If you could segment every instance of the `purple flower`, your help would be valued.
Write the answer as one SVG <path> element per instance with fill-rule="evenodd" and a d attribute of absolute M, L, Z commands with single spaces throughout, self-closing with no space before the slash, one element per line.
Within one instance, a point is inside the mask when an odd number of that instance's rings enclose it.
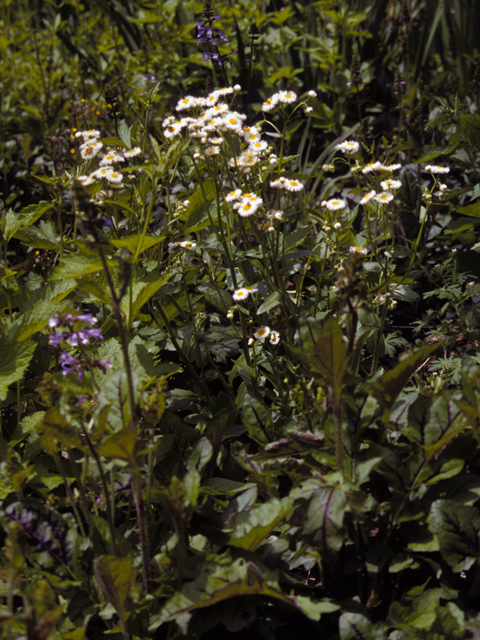
<path fill-rule="evenodd" d="M 59 334 L 55 333 L 52 333 L 49 338 L 49 345 L 50 345 L 56 348 L 60 346 L 61 342 L 68 336 L 68 334 L 64 332 Z"/>
<path fill-rule="evenodd" d="M 60 365 L 62 369 L 62 374 L 64 378 L 70 373 L 77 373 L 77 377 L 80 381 L 82 379 L 84 372 L 80 361 L 64 351 L 60 356 Z"/>

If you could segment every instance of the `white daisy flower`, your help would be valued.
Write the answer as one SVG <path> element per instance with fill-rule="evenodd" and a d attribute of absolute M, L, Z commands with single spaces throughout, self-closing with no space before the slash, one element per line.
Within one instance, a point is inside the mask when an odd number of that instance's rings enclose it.
<path fill-rule="evenodd" d="M 268 145 L 267 141 L 263 141 L 258 139 L 249 143 L 249 151 L 252 152 L 261 153 L 267 149 Z"/>
<path fill-rule="evenodd" d="M 248 217 L 255 214 L 258 209 L 263 203 L 261 198 L 249 199 L 245 199 L 245 198 L 240 201 L 236 207 L 235 207 L 238 213 L 241 217 Z"/>
<path fill-rule="evenodd" d="M 295 192 L 301 191 L 303 188 L 303 184 L 297 180 L 291 179 L 286 179 L 283 184 L 283 187 L 286 191 Z"/>
<path fill-rule="evenodd" d="M 234 202 L 239 201 L 242 197 L 242 193 L 240 189 L 235 189 L 227 194 L 224 199 L 228 202 Z"/>
<path fill-rule="evenodd" d="M 445 167 L 437 165 L 429 165 L 425 166 L 425 171 L 426 171 L 433 174 L 448 174 L 450 170 L 449 167 Z"/>
<path fill-rule="evenodd" d="M 280 188 L 284 188 L 284 184 L 286 180 L 284 177 L 281 176 L 279 177 L 273 181 L 270 182 L 270 187 L 280 189 Z"/>
<path fill-rule="evenodd" d="M 401 181 L 399 180 L 394 180 L 390 179 L 381 182 L 381 186 L 383 190 L 395 189 L 399 189 L 402 185 Z"/>
<path fill-rule="evenodd" d="M 254 143 L 260 140 L 261 136 L 260 132 L 256 129 L 252 127 L 248 127 L 243 129 L 243 136 L 245 141 L 250 144 Z"/>
<path fill-rule="evenodd" d="M 236 132 L 241 134 L 242 130 L 242 123 L 246 116 L 233 112 L 231 112 L 226 114 L 222 120 L 223 126 L 228 130 Z"/>
<path fill-rule="evenodd" d="M 254 337 L 258 340 L 264 341 L 270 334 L 272 332 L 268 326 L 264 326 L 260 328 L 254 333 Z"/>
<path fill-rule="evenodd" d="M 164 133 L 164 134 L 166 138 L 171 138 L 175 137 L 180 134 L 181 131 L 183 127 L 182 123 L 179 121 L 168 124 L 165 128 Z"/>
<path fill-rule="evenodd" d="M 250 290 L 244 287 L 236 290 L 232 295 L 233 300 L 237 302 L 240 301 L 246 300 L 250 294 Z"/>
<path fill-rule="evenodd" d="M 108 181 L 112 183 L 118 183 L 122 182 L 123 178 L 123 175 L 115 171 L 110 171 L 110 173 L 109 174 L 105 176 L 107 180 Z"/>
<path fill-rule="evenodd" d="M 381 170 L 391 172 L 401 169 L 402 165 L 397 163 L 398 164 L 382 165 Z"/>
<path fill-rule="evenodd" d="M 206 110 L 202 115 L 202 119 L 209 119 L 216 116 L 221 115 L 225 113 L 229 110 L 228 105 L 224 103 L 220 103 Z"/>
<path fill-rule="evenodd" d="M 125 158 L 131 158 L 139 155 L 140 153 L 141 155 L 141 148 L 139 147 L 135 147 L 131 149 L 123 152 Z"/>
<path fill-rule="evenodd" d="M 224 87 L 226 88 L 221 88 L 215 91 L 219 94 L 217 95 L 221 96 L 232 94 L 234 89 L 231 87 Z"/>
<path fill-rule="evenodd" d="M 208 95 L 204 102 L 206 106 L 210 107 L 215 105 L 219 99 L 220 95 L 218 91 L 214 91 Z"/>
<path fill-rule="evenodd" d="M 100 161 L 101 166 L 105 165 L 109 165 L 113 164 L 117 162 L 124 162 L 125 158 L 122 156 L 114 152 L 110 152 L 104 156 L 103 157 Z"/>
<path fill-rule="evenodd" d="M 77 177 L 77 178 L 84 186 L 88 186 L 94 183 L 95 181 L 95 177 L 94 173 L 89 175 L 82 175 Z"/>
<path fill-rule="evenodd" d="M 296 101 L 297 97 L 297 95 L 292 91 L 282 91 L 278 92 L 277 97 L 278 102 L 285 104 L 290 104 Z"/>
<path fill-rule="evenodd" d="M 177 243 L 176 242 L 177 246 L 188 249 L 193 249 L 197 246 L 196 243 L 188 241 L 182 241 Z"/>
<path fill-rule="evenodd" d="M 335 146 L 335 150 L 340 151 L 346 154 L 352 154 L 358 152 L 360 147 L 359 143 L 355 141 L 345 140 L 345 141 Z"/>
<path fill-rule="evenodd" d="M 326 208 L 330 210 L 331 211 L 341 210 L 345 209 L 346 205 L 346 202 L 342 199 L 329 199 L 325 204 Z"/>
<path fill-rule="evenodd" d="M 371 190 L 361 198 L 360 203 L 362 205 L 366 204 L 367 203 L 375 197 L 376 193 L 376 191 L 375 190 Z"/>
<path fill-rule="evenodd" d="M 103 179 L 104 178 L 106 179 L 112 172 L 112 168 L 110 167 L 103 167 L 98 169 L 91 175 L 93 175 L 97 178 Z"/>
<path fill-rule="evenodd" d="M 376 195 L 374 198 L 375 201 L 381 204 L 387 204 L 393 200 L 394 199 L 394 195 L 390 193 L 385 191 L 386 192 Z"/>
<path fill-rule="evenodd" d="M 382 170 L 383 166 L 381 162 L 377 161 L 373 161 L 369 163 L 362 169 L 362 173 L 366 174 L 367 173 L 374 171 Z"/>
<path fill-rule="evenodd" d="M 92 130 L 86 130 L 81 132 L 83 137 L 85 140 L 90 139 L 96 139 L 100 136 L 100 132 L 97 130 L 90 129 Z"/>
<path fill-rule="evenodd" d="M 280 335 L 278 331 L 272 330 L 269 335 L 269 340 L 272 345 L 276 345 L 279 344 L 280 340 Z"/>
<path fill-rule="evenodd" d="M 211 157 L 219 154 L 220 152 L 220 150 L 218 146 L 209 146 L 211 147 L 207 147 L 204 151 L 204 156 L 207 157 Z"/>
<path fill-rule="evenodd" d="M 208 138 L 208 142 L 211 144 L 216 145 L 222 145 L 224 141 L 225 140 L 221 137 L 211 137 L 213 138 Z"/>
<path fill-rule="evenodd" d="M 80 154 L 83 160 L 87 160 L 92 158 L 96 156 L 104 145 L 100 142 L 93 142 L 91 143 L 84 143 L 80 148 Z"/>
<path fill-rule="evenodd" d="M 183 98 L 177 103 L 176 110 L 176 111 L 180 111 L 192 108 L 196 106 L 197 106 L 197 99 L 191 96 L 187 96 Z"/>
<path fill-rule="evenodd" d="M 274 94 L 274 95 L 267 99 L 262 105 L 262 111 L 267 112 L 271 111 L 275 108 L 278 103 L 278 98 L 277 94 Z"/>
<path fill-rule="evenodd" d="M 350 246 L 349 248 L 349 252 L 361 255 L 367 255 L 367 249 L 363 247 L 357 246 Z"/>

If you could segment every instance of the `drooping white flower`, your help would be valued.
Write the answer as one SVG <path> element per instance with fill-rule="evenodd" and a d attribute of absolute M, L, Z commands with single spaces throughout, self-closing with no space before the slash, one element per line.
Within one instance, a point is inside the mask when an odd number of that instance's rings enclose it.
<path fill-rule="evenodd" d="M 360 147 L 359 143 L 355 141 L 346 140 L 341 143 L 335 146 L 335 150 L 340 151 L 346 154 L 352 154 L 358 152 Z"/>
<path fill-rule="evenodd" d="M 377 161 L 373 161 L 369 163 L 362 169 L 362 173 L 366 174 L 373 171 L 377 171 L 382 170 L 383 166 L 381 162 Z"/>
<path fill-rule="evenodd" d="M 272 345 L 276 345 L 279 344 L 280 340 L 280 335 L 278 331 L 272 330 L 269 335 L 269 340 Z"/>
<path fill-rule="evenodd" d="M 284 188 L 284 183 L 286 179 L 283 177 L 281 176 L 279 177 L 273 181 L 270 182 L 270 187 L 278 189 L 283 188 Z"/>
<path fill-rule="evenodd" d="M 242 197 L 242 191 L 239 189 L 235 189 L 227 194 L 224 199 L 228 202 L 234 202 L 239 201 Z"/>
<path fill-rule="evenodd" d="M 402 185 L 401 181 L 399 180 L 394 180 L 390 179 L 381 182 L 381 186 L 383 190 L 395 189 L 399 189 Z"/>
<path fill-rule="evenodd" d="M 367 255 L 367 250 L 365 247 L 355 246 L 350 246 L 349 248 L 349 252 L 361 255 Z"/>
<path fill-rule="evenodd" d="M 375 197 L 376 193 L 376 191 L 375 190 L 371 190 L 361 198 L 360 203 L 362 205 L 366 204 L 367 203 Z"/>
<path fill-rule="evenodd" d="M 429 165 L 425 166 L 425 171 L 426 171 L 433 174 L 448 174 L 450 170 L 449 167 L 445 167 L 437 165 Z"/>

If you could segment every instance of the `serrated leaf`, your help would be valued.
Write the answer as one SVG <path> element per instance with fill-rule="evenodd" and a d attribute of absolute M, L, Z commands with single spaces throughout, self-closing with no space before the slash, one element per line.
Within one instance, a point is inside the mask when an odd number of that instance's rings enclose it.
<path fill-rule="evenodd" d="M 6 400 L 9 385 L 22 379 L 24 373 L 29 365 L 36 347 L 36 343 L 32 341 L 19 341 L 17 332 L 11 331 L 0 336 L 0 400 Z"/>
<path fill-rule="evenodd" d="M 119 248 L 127 248 L 133 256 L 138 255 L 143 252 L 154 246 L 163 240 L 164 240 L 164 236 L 145 236 L 142 234 L 136 234 L 138 235 L 129 236 L 125 238 L 115 239 L 110 239 L 110 243 Z"/>
<path fill-rule="evenodd" d="M 133 409 L 130 404 L 129 388 L 126 372 L 122 370 L 112 374 L 102 386 L 97 397 L 97 407 L 100 412 L 104 407 L 108 409 L 108 416 L 107 420 L 114 431 L 120 431 L 131 424 Z M 138 388 L 139 378 L 134 370 L 132 373 L 134 392 L 137 393 Z M 139 400 L 135 398 L 136 404 Z"/>
<path fill-rule="evenodd" d="M 456 212 L 469 216 L 477 218 L 480 218 L 480 202 L 476 202 L 471 204 L 457 208 Z"/>
<path fill-rule="evenodd" d="M 60 280 L 70 278 L 79 278 L 88 274 L 95 273 L 103 270 L 103 264 L 97 252 L 82 251 L 81 253 L 72 254 L 63 258 L 58 266 L 51 275 L 50 280 Z M 107 259 L 109 268 L 116 266 L 116 263 Z"/>
<path fill-rule="evenodd" d="M 124 619 L 125 613 L 124 609 L 130 592 L 135 582 L 137 572 L 130 557 L 120 558 L 105 555 L 95 558 L 94 563 L 94 572 L 100 586 L 105 597 L 115 608 L 118 614 Z"/>
<path fill-rule="evenodd" d="M 4 215 L 2 222 L 3 230 L 3 234 L 6 242 L 8 243 L 10 239 L 14 236 L 17 230 L 21 227 L 22 221 L 20 217 L 10 209 Z"/>
<path fill-rule="evenodd" d="M 19 212 L 19 217 L 21 220 L 21 229 L 25 229 L 29 227 L 33 224 L 40 218 L 48 211 L 53 208 L 52 204 L 45 201 L 41 201 L 37 204 L 28 205 Z"/>

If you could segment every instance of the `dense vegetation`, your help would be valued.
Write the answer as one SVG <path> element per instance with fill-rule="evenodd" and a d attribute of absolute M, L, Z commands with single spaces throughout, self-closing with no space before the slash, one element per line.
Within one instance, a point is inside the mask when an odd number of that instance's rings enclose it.
<path fill-rule="evenodd" d="M 480 336 L 480 237 L 480 113 L 480 54 L 474 47 L 480 28 L 480 7 L 475 0 L 238 1 L 148 0 L 9 0 L 0 4 L 0 213 L 0 532 L 1 637 L 7 639 L 183 639 L 462 640 L 480 634 Z"/>

